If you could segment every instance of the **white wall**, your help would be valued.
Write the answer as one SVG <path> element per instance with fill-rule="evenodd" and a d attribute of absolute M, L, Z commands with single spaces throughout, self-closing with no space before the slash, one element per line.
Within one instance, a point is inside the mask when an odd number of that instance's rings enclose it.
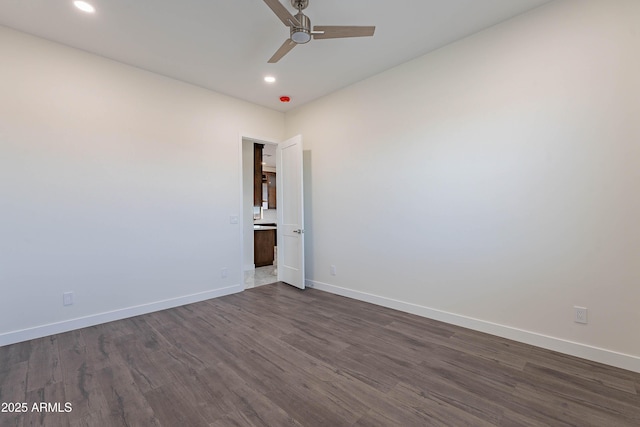
<path fill-rule="evenodd" d="M 241 181 L 239 139 L 241 132 L 282 140 L 284 125 L 283 114 L 50 42 L 0 27 L 0 95 L 0 330 L 0 345 L 83 325 L 242 290 L 241 226 L 230 224 L 230 215 L 241 215 Z M 62 293 L 67 291 L 75 292 L 75 305 L 62 307 Z M 228 268 L 228 278 L 221 278 L 221 268 Z"/>
<path fill-rule="evenodd" d="M 312 207 L 312 220 L 307 219 L 309 285 L 389 305 L 640 371 L 640 342 L 633 329 L 640 323 L 640 198 L 640 89 L 639 22 L 640 1 L 571 0 L 555 2 L 318 100 L 286 114 L 286 135 L 303 134 L 312 184 L 307 205 Z M 573 305 L 589 308 L 589 325 L 573 323 Z M 337 276 L 331 276 L 329 265 L 337 266 Z"/>

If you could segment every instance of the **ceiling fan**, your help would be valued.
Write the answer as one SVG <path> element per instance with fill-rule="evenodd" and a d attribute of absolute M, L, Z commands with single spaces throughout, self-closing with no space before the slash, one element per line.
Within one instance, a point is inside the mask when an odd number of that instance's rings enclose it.
<path fill-rule="evenodd" d="M 325 39 L 355 37 L 364 37 L 373 36 L 375 30 L 375 26 L 314 26 L 312 32 L 310 19 L 301 12 L 309 5 L 309 0 L 290 0 L 292 6 L 299 11 L 294 17 L 279 0 L 264 0 L 265 2 L 284 24 L 290 28 L 290 36 L 269 60 L 268 63 L 276 63 L 298 44 L 304 44 L 310 41 L 312 37 L 315 39 Z"/>

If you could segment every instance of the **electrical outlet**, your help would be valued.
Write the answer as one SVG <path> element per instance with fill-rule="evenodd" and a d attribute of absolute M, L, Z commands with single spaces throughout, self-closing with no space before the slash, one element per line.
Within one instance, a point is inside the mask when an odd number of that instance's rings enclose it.
<path fill-rule="evenodd" d="M 587 324 L 588 322 L 588 312 L 587 308 L 583 307 L 575 306 L 574 305 L 575 315 L 574 321 L 577 323 Z"/>
<path fill-rule="evenodd" d="M 330 273 L 332 276 L 336 276 L 337 272 L 336 267 L 335 265 L 331 265 L 330 268 Z"/>
<path fill-rule="evenodd" d="M 222 268 L 221 271 L 221 278 L 227 278 L 228 274 L 228 269 L 226 268 Z"/>
<path fill-rule="evenodd" d="M 73 292 L 66 292 L 64 293 L 63 294 L 63 304 L 64 306 L 68 306 L 73 305 Z"/>

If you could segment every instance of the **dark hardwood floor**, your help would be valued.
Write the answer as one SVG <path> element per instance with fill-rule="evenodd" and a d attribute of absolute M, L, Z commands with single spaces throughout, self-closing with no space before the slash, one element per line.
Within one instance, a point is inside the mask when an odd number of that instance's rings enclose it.
<path fill-rule="evenodd" d="M 27 413 L 0 413 L 0 426 L 332 426 L 640 426 L 640 374 L 633 373 L 319 291 L 301 291 L 283 284 L 272 284 L 225 297 L 0 348 L 0 403 L 27 402 Z M 33 403 L 61 403 L 54 411 L 32 411 Z M 71 412 L 63 412 L 65 402 L 71 403 Z"/>

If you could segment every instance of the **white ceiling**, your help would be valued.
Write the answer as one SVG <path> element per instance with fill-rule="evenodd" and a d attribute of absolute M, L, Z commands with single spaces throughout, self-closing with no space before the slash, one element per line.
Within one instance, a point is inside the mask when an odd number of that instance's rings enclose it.
<path fill-rule="evenodd" d="M 315 40 L 295 48 L 276 65 L 266 62 L 288 36 L 288 30 L 262 0 L 87 0 L 98 9 L 94 15 L 84 14 L 73 7 L 72 0 L 1 0 L 0 5 L 0 24 L 235 97 L 281 111 L 286 111 L 455 41 L 545 3 L 550 0 L 407 0 L 399 2 L 388 0 L 311 0 L 306 12 L 313 25 L 377 25 L 375 36 L 371 38 Z M 263 77 L 268 74 L 277 77 L 278 81 L 272 85 L 264 84 Z M 278 98 L 287 94 L 293 101 L 283 105 Z M 289 0 L 280 1 L 293 13 Z"/>

